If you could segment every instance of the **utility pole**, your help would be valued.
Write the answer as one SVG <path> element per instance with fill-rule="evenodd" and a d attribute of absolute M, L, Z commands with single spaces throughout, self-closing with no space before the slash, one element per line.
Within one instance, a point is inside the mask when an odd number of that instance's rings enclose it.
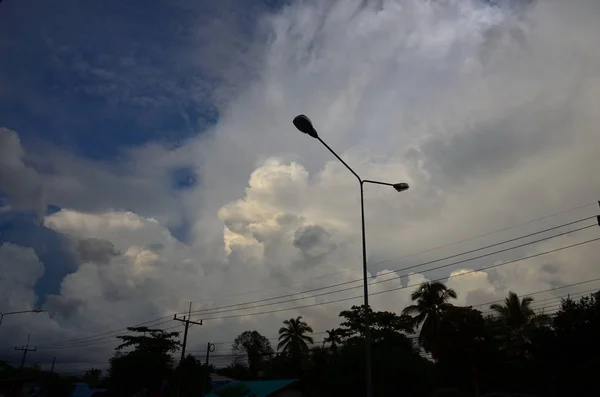
<path fill-rule="evenodd" d="M 56 357 L 54 355 L 53 359 L 50 372 L 53 373 L 54 373 L 54 370 Z"/>
<path fill-rule="evenodd" d="M 174 320 L 179 321 L 185 324 L 185 326 L 184 337 L 182 346 L 180 363 L 184 361 L 185 356 L 185 352 L 187 343 L 188 328 L 193 324 L 200 325 L 202 325 L 202 320 L 199 321 L 201 322 L 195 322 L 190 320 L 191 314 L 192 302 L 190 302 L 189 306 L 189 310 L 187 318 L 185 316 L 182 318 L 177 318 L 177 314 L 174 315 Z"/>
<path fill-rule="evenodd" d="M 20 365 L 20 370 L 22 370 L 23 369 L 27 353 L 30 351 L 35 351 L 38 349 L 35 347 L 31 347 L 29 346 L 30 338 L 30 334 L 28 334 L 27 344 L 24 346 L 15 346 L 15 350 L 19 351 L 23 351 L 23 353 Z"/>
<path fill-rule="evenodd" d="M 209 362 L 210 353 L 215 351 L 215 344 L 208 342 L 207 347 L 205 362 L 205 365 L 208 366 Z"/>
<path fill-rule="evenodd" d="M 201 395 L 199 396 L 203 397 L 205 396 L 207 388 L 210 375 L 209 369 L 208 364 L 209 366 L 209 361 L 210 353 L 215 351 L 215 344 L 208 342 L 207 346 L 205 362 L 205 371 L 206 371 L 204 379 L 203 379 Z"/>

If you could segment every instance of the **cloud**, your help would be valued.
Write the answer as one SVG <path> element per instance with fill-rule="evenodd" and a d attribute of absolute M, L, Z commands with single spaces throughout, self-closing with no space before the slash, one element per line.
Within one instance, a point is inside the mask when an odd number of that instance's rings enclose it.
<path fill-rule="evenodd" d="M 24 163 L 24 150 L 17 134 L 13 131 L 6 128 L 0 128 L 0 190 L 9 196 L 14 206 L 21 209 L 34 210 L 41 218 L 45 212 L 45 195 L 41 180 L 36 170 Z"/>
<path fill-rule="evenodd" d="M 95 238 L 81 239 L 77 244 L 77 250 L 80 256 L 81 261 L 84 262 L 109 263 L 112 257 L 119 253 L 114 249 L 114 245 L 109 241 Z"/>
<path fill-rule="evenodd" d="M 42 146 L 43 154 L 40 150 L 28 152 L 28 157 L 37 170 L 41 170 L 41 181 L 47 194 L 49 202 L 61 208 L 69 208 L 89 212 L 103 212 L 109 209 L 120 211 L 134 210 L 142 215 L 157 218 L 169 226 L 176 227 L 182 223 L 184 211 L 179 195 L 173 189 L 173 170 L 185 165 L 186 159 L 178 158 L 184 150 L 176 151 L 172 148 L 166 148 L 150 143 L 124 153 L 120 160 L 111 162 L 86 159 L 64 151 L 51 145 Z"/>
<path fill-rule="evenodd" d="M 308 261 L 318 259 L 331 251 L 335 249 L 335 244 L 330 241 L 331 236 L 323 227 L 316 225 L 309 225 L 297 230 L 296 230 L 293 243 L 295 247 L 299 249 L 304 257 Z"/>
<path fill-rule="evenodd" d="M 448 287 L 458 291 L 458 297 L 454 304 L 461 305 L 465 305 L 482 303 L 501 298 L 504 291 L 497 291 L 496 287 L 489 279 L 488 273 L 484 272 L 474 272 L 470 269 L 462 269 L 454 271 L 450 274 L 450 278 L 447 283 Z M 487 308 L 481 308 L 482 311 Z M 504 279 L 503 282 L 509 281 Z"/>
<path fill-rule="evenodd" d="M 3 304 L 3 312 L 18 310 L 25 310 L 32 309 L 36 302 L 36 297 L 33 291 L 35 284 L 42 276 L 44 272 L 44 266 L 39 260 L 33 249 L 9 243 L 5 243 L 0 246 L 0 294 Z"/>

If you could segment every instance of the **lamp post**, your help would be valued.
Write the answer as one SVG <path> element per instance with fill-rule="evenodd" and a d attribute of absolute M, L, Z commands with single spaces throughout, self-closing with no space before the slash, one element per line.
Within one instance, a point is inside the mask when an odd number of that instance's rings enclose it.
<path fill-rule="evenodd" d="M 304 115 L 299 115 L 294 118 L 293 123 L 296 128 L 300 131 L 319 141 L 324 146 L 357 178 L 360 186 L 361 214 L 362 242 L 363 287 L 363 293 L 365 312 L 365 336 L 366 396 L 372 397 L 371 340 L 368 289 L 367 255 L 366 250 L 365 216 L 364 209 L 364 191 L 363 187 L 365 183 L 381 185 L 393 187 L 398 193 L 407 190 L 410 186 L 406 183 L 390 183 L 379 181 L 363 179 L 332 149 L 321 139 L 309 118 Z"/>
<path fill-rule="evenodd" d="M 2 319 L 3 321 L 4 316 L 17 314 L 30 313 L 40 313 L 44 311 L 40 309 L 34 309 L 32 310 L 19 311 L 7 312 L 3 312 L 5 313 L 0 312 L 0 326 L 2 323 Z"/>

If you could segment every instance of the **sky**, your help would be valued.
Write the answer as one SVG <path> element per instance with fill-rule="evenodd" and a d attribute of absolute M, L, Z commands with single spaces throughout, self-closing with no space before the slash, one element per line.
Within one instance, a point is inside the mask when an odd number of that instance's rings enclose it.
<path fill-rule="evenodd" d="M 402 311 L 419 282 L 440 279 L 459 293 L 455 303 L 488 310 L 487 303 L 502 299 L 511 291 L 535 296 L 537 309 L 551 311 L 563 296 L 600 288 L 600 272 L 597 267 L 600 179 L 597 150 L 600 145 L 600 91 L 599 2 L 591 0 L 486 1 L 482 0 L 192 1 L 121 2 L 4 0 L 0 4 L 0 184 L 0 313 L 43 308 L 43 313 L 6 316 L 0 326 L 0 359 L 19 362 L 13 346 L 25 344 L 28 333 L 38 350 L 27 355 L 28 363 L 48 366 L 55 356 L 57 372 L 68 373 L 106 367 L 116 345 L 114 336 L 139 323 L 181 331 L 172 314 L 185 312 L 192 301 L 193 319 L 204 323 L 190 329 L 188 351 L 201 357 L 207 342 L 217 343 L 216 353 L 228 354 L 232 340 L 244 330 L 256 330 L 274 339 L 283 320 L 301 315 L 313 328 L 318 342 L 322 332 L 339 324 L 338 312 L 362 301 L 360 199 L 358 182 L 319 142 L 295 130 L 291 120 L 298 114 L 308 114 L 322 138 L 364 179 L 408 183 L 411 189 L 400 193 L 384 186 L 364 185 L 371 304 L 375 310 Z"/>

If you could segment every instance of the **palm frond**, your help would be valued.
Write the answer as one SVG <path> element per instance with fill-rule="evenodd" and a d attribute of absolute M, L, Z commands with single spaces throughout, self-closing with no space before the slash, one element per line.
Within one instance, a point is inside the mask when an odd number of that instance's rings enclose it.
<path fill-rule="evenodd" d="M 283 348 L 284 352 L 289 344 L 289 339 L 285 339 L 285 340 L 280 341 L 277 346 L 277 350 L 281 350 Z"/>
<path fill-rule="evenodd" d="M 301 339 L 308 343 L 313 344 L 314 342 L 313 338 L 309 336 L 305 335 L 303 335 L 299 337 L 301 338 Z"/>

